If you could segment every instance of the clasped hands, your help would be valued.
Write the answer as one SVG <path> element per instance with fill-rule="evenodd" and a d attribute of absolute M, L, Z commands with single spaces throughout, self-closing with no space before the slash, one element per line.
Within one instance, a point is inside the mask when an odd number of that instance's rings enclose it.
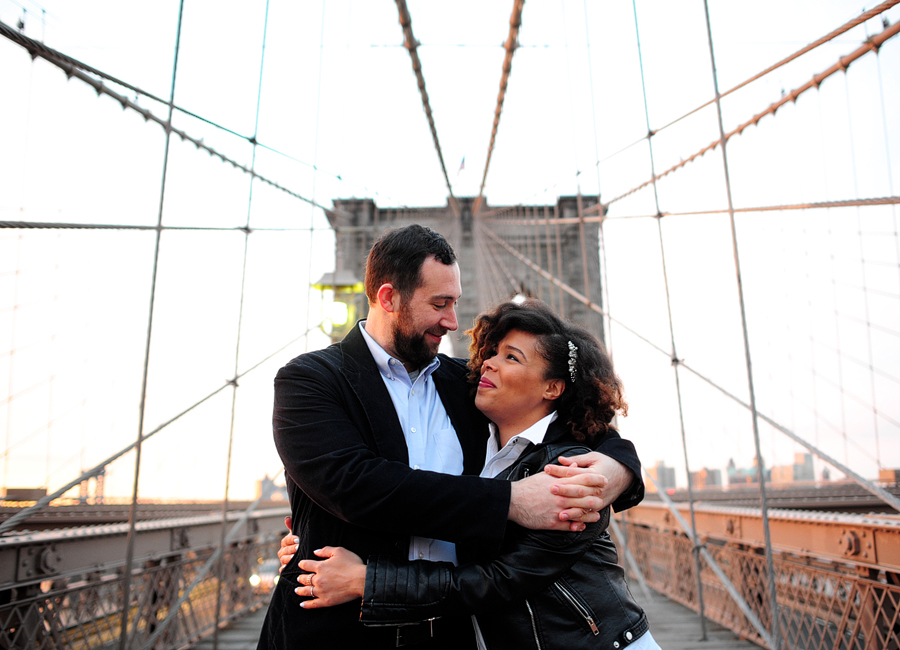
<path fill-rule="evenodd" d="M 581 531 L 586 524 L 598 521 L 601 511 L 610 504 L 627 488 L 631 480 L 630 472 L 616 461 L 602 454 L 593 452 L 570 458 L 560 457 L 560 465 L 548 464 L 543 472 L 512 483 L 509 516 L 509 520 L 530 529 Z M 300 586 L 295 590 L 298 595 L 310 598 L 300 604 L 306 609 L 336 605 L 362 596 L 365 583 L 365 565 L 359 557 L 343 548 L 325 547 L 314 552 L 322 561 L 304 559 L 298 564 L 301 570 L 311 572 L 300 576 Z M 282 568 L 290 562 L 298 547 L 299 539 L 289 532 L 282 540 L 278 555 Z M 285 523 L 290 531 L 292 527 L 291 517 L 285 517 Z"/>

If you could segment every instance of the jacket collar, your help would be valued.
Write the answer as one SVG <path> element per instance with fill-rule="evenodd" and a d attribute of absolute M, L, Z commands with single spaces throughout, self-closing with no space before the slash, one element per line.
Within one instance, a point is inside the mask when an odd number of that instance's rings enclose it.
<path fill-rule="evenodd" d="M 408 450 L 393 403 L 375 362 L 357 323 L 338 345 L 342 353 L 340 371 L 357 397 L 365 412 L 373 436 L 377 454 L 385 459 L 409 463 Z"/>
<path fill-rule="evenodd" d="M 338 345 L 342 354 L 340 371 L 357 397 L 365 412 L 373 435 L 377 453 L 386 459 L 409 463 L 408 450 L 394 406 L 375 361 L 357 324 Z M 442 355 L 441 364 L 431 373 L 435 386 L 453 425 L 463 450 L 464 462 L 464 473 L 478 475 L 482 467 L 487 436 L 487 421 L 474 406 L 474 400 L 470 395 L 465 382 L 466 369 L 460 362 Z"/>

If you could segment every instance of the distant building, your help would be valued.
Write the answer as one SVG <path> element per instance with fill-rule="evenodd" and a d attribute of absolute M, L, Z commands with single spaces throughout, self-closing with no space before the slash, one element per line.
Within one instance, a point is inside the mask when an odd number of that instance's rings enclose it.
<path fill-rule="evenodd" d="M 264 478 L 256 482 L 256 493 L 255 498 L 259 498 L 265 489 L 271 489 L 271 492 L 267 500 L 272 501 L 288 501 L 286 486 L 274 484 L 274 479 L 266 475 Z"/>
<path fill-rule="evenodd" d="M 37 501 L 46 496 L 47 492 L 46 488 L 26 488 L 8 487 L 5 491 L 4 499 L 10 501 Z"/>
<path fill-rule="evenodd" d="M 796 453 L 794 465 L 794 481 L 815 481 L 815 472 L 812 455 L 808 453 Z"/>
<path fill-rule="evenodd" d="M 757 470 L 755 458 L 753 468 L 738 468 L 733 459 L 729 459 L 726 471 L 728 485 L 757 484 Z M 772 479 L 772 470 L 765 470 L 765 480 L 769 483 Z"/>
<path fill-rule="evenodd" d="M 664 491 L 676 487 L 675 473 L 675 469 L 671 467 L 667 467 L 664 461 L 658 461 L 655 467 L 651 467 L 647 468 L 647 472 L 656 480 L 660 490 Z M 645 488 L 649 492 L 657 492 L 656 488 L 652 483 L 648 483 Z"/>
<path fill-rule="evenodd" d="M 704 468 L 691 474 L 692 484 L 693 488 L 700 489 L 708 487 L 722 486 L 722 475 L 721 470 L 717 469 Z"/>
<path fill-rule="evenodd" d="M 771 482 L 776 483 L 810 482 L 815 480 L 815 474 L 812 455 L 808 453 L 795 453 L 794 464 L 781 466 L 776 466 L 771 469 Z"/>
<path fill-rule="evenodd" d="M 900 483 L 900 469 L 879 469 L 879 482 L 888 483 Z"/>

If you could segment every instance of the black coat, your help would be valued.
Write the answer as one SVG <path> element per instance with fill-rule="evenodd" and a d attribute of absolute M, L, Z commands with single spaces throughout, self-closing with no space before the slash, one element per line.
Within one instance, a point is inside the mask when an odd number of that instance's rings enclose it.
<path fill-rule="evenodd" d="M 389 557 L 369 557 L 361 622 L 372 627 L 476 613 L 488 650 L 519 649 L 624 648 L 644 634 L 648 628 L 646 617 L 626 586 L 623 569 L 617 564 L 617 551 L 606 529 L 609 519 L 608 507 L 599 521 L 580 533 L 526 530 L 511 523 L 499 554 L 489 557 L 458 547 L 459 558 L 467 563 L 456 566 L 446 562 L 405 562 Z M 535 473 L 561 455 L 575 455 L 589 451 L 573 439 L 558 420 L 552 423 L 542 444 L 529 446 L 517 462 L 498 477 L 515 481 Z"/>
<path fill-rule="evenodd" d="M 295 534 L 300 538 L 300 547 L 292 562 L 285 567 L 273 596 L 259 642 L 259 648 L 317 648 L 394 646 L 382 630 L 371 630 L 359 625 L 359 601 L 331 608 L 305 610 L 299 607 L 302 598 L 293 593 L 299 578 L 297 563 L 322 546 L 343 546 L 363 557 L 382 555 L 407 559 L 410 535 L 471 544 L 494 552 L 500 547 L 507 525 L 510 489 L 506 481 L 479 478 L 488 434 L 486 418 L 475 409 L 466 377 L 465 361 L 440 355 L 441 363 L 431 377 L 456 431 L 464 454 L 464 477 L 409 468 L 406 442 L 389 394 L 358 326 L 341 343 L 296 357 L 280 370 L 275 380 L 274 438 L 285 469 Z M 640 476 L 640 465 L 631 443 L 618 438 L 599 450 L 617 459 Z M 641 500 L 644 486 L 640 480 L 617 504 L 627 508 Z"/>

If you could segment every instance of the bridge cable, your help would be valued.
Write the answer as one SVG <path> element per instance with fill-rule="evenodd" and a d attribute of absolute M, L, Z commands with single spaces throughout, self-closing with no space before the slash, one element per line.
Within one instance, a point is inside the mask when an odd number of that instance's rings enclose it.
<path fill-rule="evenodd" d="M 460 213 L 452 188 L 446 168 L 438 136 L 422 70 L 421 62 L 418 56 L 417 49 L 420 43 L 416 40 L 412 30 L 411 17 L 405 0 L 395 0 L 398 9 L 399 19 L 404 35 L 404 45 L 409 53 L 421 96 L 423 105 L 432 135 L 441 168 L 449 194 L 449 198 L 452 210 L 457 219 L 461 218 Z"/>
<path fill-rule="evenodd" d="M 69 77 L 75 77 L 93 87 L 97 93 L 107 95 L 119 103 L 124 109 L 128 108 L 137 112 L 147 121 L 152 121 L 165 129 L 168 137 L 172 132 L 182 140 L 190 143 L 237 169 L 269 185 L 298 199 L 311 204 L 327 212 L 335 213 L 335 211 L 308 198 L 270 179 L 259 174 L 233 159 L 204 143 L 202 139 L 193 137 L 183 130 L 173 127 L 170 120 L 166 120 L 157 116 L 148 109 L 141 107 L 129 98 L 109 88 L 100 81 L 89 76 L 75 65 L 67 61 L 68 57 L 60 54 L 16 32 L 4 23 L 0 22 L 0 34 L 23 46 L 34 56 L 40 56 L 63 71 Z"/>
<path fill-rule="evenodd" d="M 321 7 L 322 14 L 321 18 L 318 74 L 316 98 L 316 113 L 313 158 L 314 163 L 318 163 L 318 153 L 321 95 L 321 87 L 324 51 L 325 5 L 323 0 Z M 307 270 L 307 295 L 305 321 L 309 325 L 309 313 L 313 295 L 312 276 L 314 253 L 314 224 L 315 218 L 314 209 L 311 205 L 310 212 L 308 257 Z M 312 181 L 312 200 L 316 198 L 317 179 L 314 174 Z M 305 339 L 305 352 L 309 351 L 308 346 L 309 340 Z M 336 272 L 340 270 L 336 261 Z M 260 93 L 262 80 L 260 77 Z M 338 236 L 335 232 L 336 244 Z M 261 69 L 259 77 L 263 75 Z M 258 108 L 257 110 L 257 122 L 258 120 Z M 268 0 L 267 1 L 267 13 L 268 11 Z M 340 130 L 343 136 L 343 129 Z"/>
<path fill-rule="evenodd" d="M 774 115 L 777 109 L 790 102 L 795 102 L 800 95 L 813 88 L 817 88 L 825 79 L 840 71 L 845 71 L 851 64 L 870 51 L 876 51 L 889 39 L 900 33 L 900 23 L 896 23 L 884 29 L 880 34 L 870 37 L 865 43 L 849 54 L 842 57 L 833 65 L 821 73 L 814 75 L 810 81 L 786 94 L 779 100 L 773 103 L 764 110 L 730 131 L 692 155 L 659 174 L 654 179 L 648 180 L 603 204 L 605 208 L 648 186 L 655 180 L 660 179 L 681 168 L 719 146 L 725 144 L 731 137 L 741 134 L 747 127 L 757 125 L 762 118 L 770 114 Z"/>
<path fill-rule="evenodd" d="M 117 224 L 96 224 L 49 222 L 12 221 L 0 221 L 0 229 L 40 229 L 103 230 L 176 231 L 246 231 L 244 226 L 223 227 L 207 226 L 181 226 L 149 225 Z M 308 227 L 283 228 L 259 227 L 253 229 L 254 231 L 273 232 L 309 231 Z M 333 231 L 331 227 L 313 228 L 320 231 Z"/>
<path fill-rule="evenodd" d="M 510 28 L 507 39 L 504 43 L 505 54 L 496 105 L 487 155 L 479 192 L 473 206 L 473 215 L 478 216 L 483 200 L 484 190 L 497 134 L 510 74 L 513 57 L 518 46 L 518 35 L 521 24 L 521 16 L 525 0 L 513 0 L 513 6 L 510 18 Z"/>
<path fill-rule="evenodd" d="M 720 94 L 721 99 L 759 79 L 846 32 L 895 6 L 900 0 L 888 0 L 865 12 L 820 38 L 749 78 Z M 715 97 L 654 131 L 655 134 L 672 126 L 705 108 L 715 103 Z M 597 166 L 618 155 L 645 140 L 649 136 L 645 136 L 596 162 Z"/>
<path fill-rule="evenodd" d="M 694 541 L 698 538 L 692 474 L 691 474 L 684 416 L 684 409 L 680 378 L 678 358 L 672 311 L 668 271 L 661 216 L 656 222 L 666 302 L 672 364 L 678 408 L 679 423 L 685 472 L 686 472 L 692 535 Z M 645 124 L 648 133 L 647 140 L 651 176 L 655 178 L 654 141 L 651 127 L 646 82 L 644 70 L 636 0 L 632 0 L 635 33 L 644 109 Z M 699 619 L 701 631 L 701 640 L 706 641 L 708 637 L 700 558 L 697 553 L 692 553 L 698 599 Z M 656 181 L 652 184 L 654 203 L 658 216 L 660 214 L 659 192 Z"/>
<path fill-rule="evenodd" d="M 135 541 L 135 529 L 138 504 L 139 483 L 142 454 L 142 444 L 146 404 L 154 313 L 156 305 L 156 295 L 161 237 L 161 230 L 156 230 L 149 300 L 148 319 L 138 414 L 138 430 L 135 445 L 135 458 L 132 497 L 130 508 L 128 532 L 126 538 L 126 557 L 123 575 L 123 612 L 121 626 L 119 650 L 128 650 L 128 633 L 130 594 Z M 173 66 L 167 119 L 165 129 L 165 140 L 158 211 L 157 227 L 162 226 L 169 153 L 171 141 L 171 129 L 174 110 L 174 102 L 182 28 L 184 0 L 180 0 L 173 60 Z M 137 627 L 135 620 L 135 632 Z"/>
<path fill-rule="evenodd" d="M 894 192 L 889 137 L 888 124 L 886 113 L 884 85 L 882 71 L 882 62 L 881 57 L 877 57 L 877 74 L 879 85 L 879 92 L 882 121 L 883 138 L 885 150 L 885 158 L 887 177 L 889 191 L 892 195 Z M 900 260 L 900 233 L 898 233 L 898 226 L 897 213 L 896 209 L 892 209 L 892 213 L 894 218 L 894 236 L 897 259 Z M 900 264 L 897 264 L 898 270 L 900 272 Z M 879 464 L 881 459 L 879 454 Z"/>
<path fill-rule="evenodd" d="M 875 16 L 900 2 L 900 0 L 889 0 L 866 12 L 811 44 L 807 46 L 725 92 L 719 96 L 724 97 L 797 58 L 802 55 Z M 870 49 L 878 49 L 884 41 L 896 34 L 896 29 L 892 29 L 892 33 L 887 34 L 883 33 L 874 37 L 869 37 L 861 48 L 863 50 L 859 55 L 863 54 Z M 656 177 L 661 178 L 690 162 L 694 159 L 705 154 L 708 150 L 717 146 L 718 140 L 693 156 Z M 743 126 L 741 130 L 752 124 L 756 124 L 762 116 L 771 113 L 788 101 L 796 101 L 788 96 L 787 98 L 769 107 L 766 112 L 760 114 Z M 655 134 L 715 102 L 713 99 L 667 125 L 652 131 Z M 598 165 L 620 154 L 648 138 L 650 134 L 648 135 L 597 162 Z M 650 180 L 625 194 L 603 204 L 604 212 L 610 204 L 650 184 Z M 544 194 L 556 188 L 558 182 L 535 192 L 532 196 Z M 826 77 L 837 70 L 831 70 L 829 75 L 821 76 L 813 85 L 817 86 Z M 847 57 L 842 58 L 847 66 L 859 56 L 855 56 L 852 60 Z M 599 205 L 587 210 L 587 214 L 601 210 Z M 728 140 L 736 132 L 729 132 L 727 136 Z M 481 214 L 486 217 L 490 212 Z M 888 30 L 888 24 L 884 28 Z M 663 213 L 664 216 L 671 213 Z"/>
<path fill-rule="evenodd" d="M 105 467 L 135 448 L 137 442 L 132 442 L 90 469 L 83 472 L 76 478 L 54 492 L 43 497 L 33 505 L 25 508 L 0 524 L 0 535 L 9 531 L 22 522 L 27 520 L 34 514 L 42 510 L 51 502 L 82 482 L 93 478 L 102 472 Z M 324 323 L 318 323 L 282 346 L 258 362 L 190 406 L 142 436 L 141 441 L 146 441 L 155 435 L 211 399 L 230 386 L 305 337 Z"/>
<path fill-rule="evenodd" d="M 709 13 L 708 0 L 704 0 L 704 5 L 712 78 L 716 100 L 716 109 L 720 140 L 725 186 L 732 240 L 732 244 L 742 328 L 752 425 L 756 455 L 764 539 L 771 618 L 771 635 L 774 642 L 773 650 L 780 650 L 783 644 L 783 639 L 780 631 L 780 616 L 778 604 L 765 482 L 765 468 L 760 446 L 759 427 L 745 302 L 730 179 L 729 163 L 727 153 L 720 95 L 718 89 L 718 80 L 713 39 Z"/>
<path fill-rule="evenodd" d="M 244 308 L 247 280 L 248 252 L 251 231 L 250 227 L 253 201 L 254 180 L 251 176 L 248 190 L 247 213 L 245 225 L 240 294 L 233 369 L 233 376 L 237 376 L 239 368 L 242 329 L 244 321 Z M 226 542 L 225 530 L 228 510 L 235 420 L 239 384 L 236 380 L 232 385 L 232 396 L 225 470 L 225 483 L 222 504 L 222 522 L 219 551 L 223 555 Z M 257 153 L 257 140 L 267 39 L 270 0 L 266 0 L 263 22 L 263 29 L 256 106 L 255 110 L 253 143 L 250 168 L 255 171 L 255 165 Z M 218 650 L 222 592 L 225 582 L 225 563 L 223 558 L 218 564 L 218 577 L 216 585 L 216 595 L 215 618 L 213 637 L 213 649 Z M 313 179 L 312 200 L 315 200 L 315 173 Z M 310 227 L 314 224 L 311 216 Z M 195 582 L 199 583 L 199 579 L 195 577 Z"/>
<path fill-rule="evenodd" d="M 872 402 L 873 430 L 878 469 L 882 470 L 879 436 L 879 416 L 878 403 L 875 383 L 874 360 L 872 342 L 872 337 L 869 282 L 866 270 L 866 253 L 863 241 L 863 225 L 860 207 L 856 206 L 855 210 L 856 216 L 861 273 L 866 337 L 866 348 L 868 356 L 867 368 L 869 372 L 870 394 Z M 853 105 L 850 99 L 850 92 L 848 76 L 845 72 L 844 80 L 847 114 L 852 175 L 855 196 L 859 197 L 859 185 L 856 158 L 856 139 L 853 133 L 851 115 Z"/>
<path fill-rule="evenodd" d="M 66 66 L 59 65 L 57 61 L 89 73 L 132 91 L 137 95 L 142 96 L 163 105 L 168 105 L 167 101 L 150 92 L 47 46 L 40 41 L 32 39 L 0 21 L 0 34 L 27 49 L 33 58 L 39 56 L 65 70 Z M 173 109 L 179 113 L 197 120 L 240 139 L 318 172 L 332 177 L 339 181 L 346 181 L 342 175 L 319 167 L 316 162 L 311 163 L 258 140 L 258 135 L 248 136 L 176 104 Z M 360 183 L 361 188 L 368 193 L 380 194 L 377 190 L 371 189 Z M 395 202 L 390 196 L 384 195 L 385 199 Z"/>

